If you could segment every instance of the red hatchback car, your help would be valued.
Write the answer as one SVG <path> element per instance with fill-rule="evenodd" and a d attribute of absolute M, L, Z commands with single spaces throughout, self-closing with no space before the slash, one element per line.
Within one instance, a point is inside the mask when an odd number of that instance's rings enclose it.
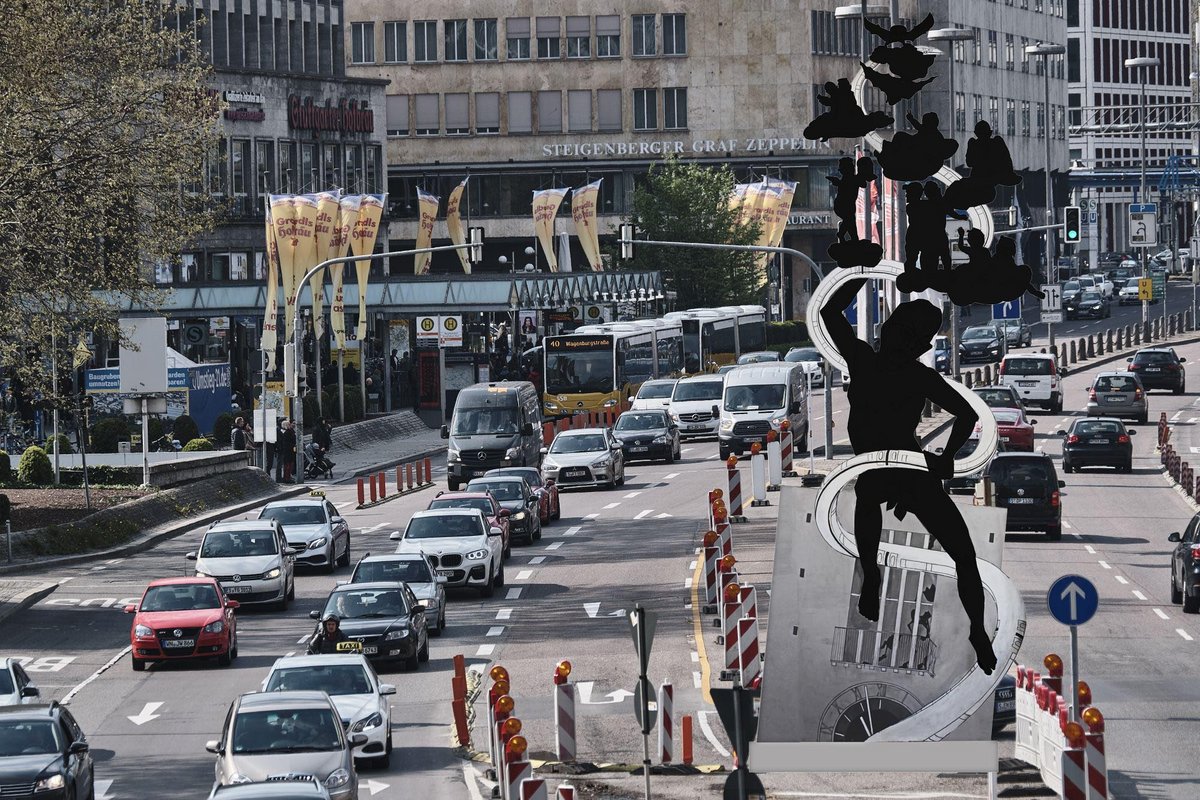
<path fill-rule="evenodd" d="M 993 415 L 996 420 L 999 437 L 1004 444 L 1006 451 L 1017 451 L 1034 452 L 1034 426 L 1037 420 L 1028 420 L 1023 409 L 1011 408 L 992 408 Z"/>
<path fill-rule="evenodd" d="M 131 658 L 133 671 L 143 671 L 148 662 L 216 657 L 220 666 L 228 666 L 238 651 L 235 610 L 240 606 L 237 601 L 226 598 L 218 582 L 210 578 L 171 578 L 152 581 L 138 604 L 126 606 L 124 611 L 135 615 L 131 629 Z"/>
<path fill-rule="evenodd" d="M 510 510 L 501 507 L 490 492 L 466 491 L 452 491 L 448 492 L 440 492 L 431 501 L 427 509 L 464 508 L 474 508 L 482 511 L 487 518 L 489 526 L 501 528 L 502 533 L 503 557 L 508 558 L 511 552 L 510 539 L 511 535 Z"/>

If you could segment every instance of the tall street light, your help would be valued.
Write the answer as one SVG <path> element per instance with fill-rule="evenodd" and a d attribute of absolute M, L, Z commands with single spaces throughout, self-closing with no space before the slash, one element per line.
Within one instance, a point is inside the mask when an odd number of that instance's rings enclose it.
<path fill-rule="evenodd" d="M 954 43 L 960 41 L 975 40 L 975 32 L 971 29 L 956 27 L 948 27 L 931 30 L 928 35 L 928 40 L 935 42 L 947 42 L 947 50 L 942 51 L 948 58 L 947 84 L 948 88 L 947 114 L 948 128 L 951 138 L 957 140 L 955 99 L 954 92 Z M 952 306 L 949 320 L 950 373 L 953 379 L 958 380 L 959 371 L 958 332 L 958 310 Z"/>
<path fill-rule="evenodd" d="M 1042 59 L 1042 69 L 1044 77 L 1044 105 L 1045 111 L 1043 131 L 1044 143 L 1045 194 L 1045 212 L 1044 225 L 1054 225 L 1055 208 L 1051 172 L 1051 136 L 1052 116 L 1050 101 L 1050 56 L 1065 54 L 1065 46 L 1056 44 L 1040 42 L 1025 48 L 1025 53 Z M 1056 272 L 1052 282 L 1053 256 L 1053 228 L 1047 228 L 1044 232 L 1044 244 L 1045 280 L 1049 283 L 1058 281 Z M 1052 323 L 1047 323 L 1049 347 L 1053 350 L 1055 343 Z"/>
<path fill-rule="evenodd" d="M 1149 69 L 1160 66 L 1161 60 L 1155 57 L 1138 57 L 1124 60 L 1125 69 L 1138 70 L 1140 77 L 1140 110 L 1139 119 L 1140 141 L 1139 159 L 1140 163 L 1140 182 L 1139 203 L 1147 203 L 1146 158 L 1146 105 L 1147 99 L 1146 92 L 1147 74 Z M 1149 278 L 1149 247 L 1143 246 L 1142 273 L 1143 278 Z M 1148 321 L 1148 300 L 1142 300 L 1142 321 L 1143 325 Z"/>

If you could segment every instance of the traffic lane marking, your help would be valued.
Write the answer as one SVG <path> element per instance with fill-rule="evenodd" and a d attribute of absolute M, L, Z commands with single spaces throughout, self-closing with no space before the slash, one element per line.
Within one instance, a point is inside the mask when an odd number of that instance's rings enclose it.
<path fill-rule="evenodd" d="M 1168 620 L 1171 618 L 1164 612 L 1158 608 L 1152 608 L 1153 612 L 1162 620 Z"/>
<path fill-rule="evenodd" d="M 1193 637 L 1189 634 L 1182 628 L 1177 628 L 1176 631 L 1185 641 L 1193 641 Z"/>

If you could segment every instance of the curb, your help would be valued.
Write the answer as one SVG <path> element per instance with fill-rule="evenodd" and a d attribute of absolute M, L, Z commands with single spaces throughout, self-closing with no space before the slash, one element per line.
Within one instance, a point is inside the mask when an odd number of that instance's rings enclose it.
<path fill-rule="evenodd" d="M 442 445 L 398 458 L 361 468 L 353 473 L 339 480 L 334 481 L 332 485 L 346 484 L 361 477 L 367 477 L 381 470 L 401 465 L 417 460 L 438 455 L 446 451 L 446 446 Z"/>
<path fill-rule="evenodd" d="M 275 494 L 247 501 L 236 506 L 226 508 L 183 520 L 169 528 L 108 550 L 46 558 L 20 564 L 0 565 L 0 574 L 18 574 L 53 567 L 71 566 L 105 557 L 124 557 L 142 552 L 179 535 L 194 527 L 205 525 L 229 515 L 239 514 L 265 503 L 309 493 L 310 489 L 307 485 L 284 490 Z"/>
<path fill-rule="evenodd" d="M 53 582 L 31 589 L 0 605 L 0 623 L 19 612 L 26 610 L 54 592 L 59 586 L 59 582 Z"/>

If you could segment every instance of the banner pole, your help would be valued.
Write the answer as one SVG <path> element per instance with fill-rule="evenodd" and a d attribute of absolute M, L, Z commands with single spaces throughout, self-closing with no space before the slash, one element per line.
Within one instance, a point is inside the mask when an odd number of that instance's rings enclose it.
<path fill-rule="evenodd" d="M 338 403 L 339 421 L 344 424 L 345 420 L 344 391 L 344 350 L 339 348 L 338 355 Z"/>

